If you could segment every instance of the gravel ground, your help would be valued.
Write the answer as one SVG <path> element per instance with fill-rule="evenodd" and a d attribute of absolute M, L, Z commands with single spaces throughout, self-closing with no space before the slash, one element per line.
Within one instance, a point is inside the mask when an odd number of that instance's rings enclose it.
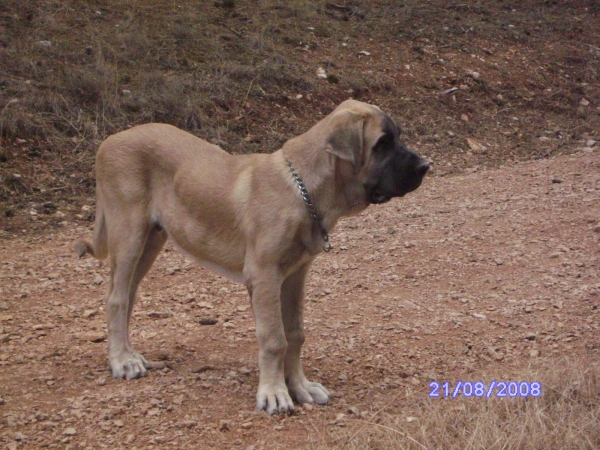
<path fill-rule="evenodd" d="M 430 380 L 454 382 L 482 369 L 501 378 L 520 366 L 547 364 L 565 355 L 598 359 L 600 351 L 600 289 L 599 268 L 600 208 L 600 162 L 598 150 L 451 176 L 430 176 L 417 192 L 342 221 L 332 235 L 334 251 L 318 258 L 309 276 L 306 320 L 307 341 L 303 355 L 306 372 L 335 393 L 330 406 L 299 409 L 293 416 L 270 416 L 253 410 L 258 379 L 253 318 L 245 288 L 197 266 L 168 245 L 141 287 L 132 327 L 134 346 L 150 360 L 162 362 L 147 378 L 125 382 L 111 379 L 107 362 L 103 298 L 108 272 L 106 263 L 87 258 L 78 261 L 68 248 L 75 237 L 91 233 L 88 225 L 70 224 L 49 235 L 36 234 L 0 243 L 0 446 L 8 448 L 300 448 L 324 446 L 327 427 L 358 427 L 403 388 L 421 389 L 426 397 Z"/>

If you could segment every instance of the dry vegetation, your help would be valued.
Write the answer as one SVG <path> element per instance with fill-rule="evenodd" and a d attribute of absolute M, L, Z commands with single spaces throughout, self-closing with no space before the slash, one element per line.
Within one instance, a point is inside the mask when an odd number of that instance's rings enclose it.
<path fill-rule="evenodd" d="M 428 399 L 429 390 L 415 389 L 400 389 L 387 406 L 364 420 L 356 420 L 349 432 L 330 427 L 325 439 L 324 448 L 377 449 L 441 449 L 460 448 L 465 450 L 486 449 L 515 449 L 526 450 L 549 449 L 600 449 L 600 368 L 597 363 L 573 358 L 555 362 L 551 367 L 524 370 L 504 375 L 506 380 L 539 380 L 543 387 L 543 395 L 539 398 L 480 399 L 460 397 L 456 399 Z M 484 381 L 487 385 L 500 376 L 497 372 L 493 374 L 470 374 L 470 379 Z"/>
<path fill-rule="evenodd" d="M 599 24 L 597 1 L 482 1 L 478 2 L 358 1 L 342 5 L 318 1 L 237 1 L 215 2 L 107 1 L 103 2 L 6 0 L 0 3 L 0 202 L 3 208 L 0 221 L 5 237 L 22 228 L 38 227 L 30 217 L 60 211 L 72 219 L 94 190 L 93 159 L 98 144 L 108 135 L 136 124 L 152 121 L 169 122 L 235 152 L 271 152 L 292 136 L 303 131 L 348 96 L 380 104 L 402 124 L 409 144 L 434 160 L 441 174 L 481 165 L 571 152 L 600 129 L 599 49 L 596 35 Z M 315 77 L 317 68 L 323 67 L 329 76 L 326 81 Z M 60 215 L 43 221 L 57 226 L 64 215 Z M 465 138 L 474 139 L 484 146 L 471 148 Z"/>

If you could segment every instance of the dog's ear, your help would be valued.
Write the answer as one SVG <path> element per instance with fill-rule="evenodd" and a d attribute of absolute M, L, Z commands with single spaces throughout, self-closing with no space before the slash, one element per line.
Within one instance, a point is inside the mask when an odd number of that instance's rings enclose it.
<path fill-rule="evenodd" d="M 350 162 L 356 167 L 361 165 L 363 157 L 364 141 L 364 128 L 366 117 L 362 114 L 347 109 L 338 111 L 333 114 L 329 125 L 330 133 L 327 139 L 326 151 L 331 154 L 343 160 Z"/>

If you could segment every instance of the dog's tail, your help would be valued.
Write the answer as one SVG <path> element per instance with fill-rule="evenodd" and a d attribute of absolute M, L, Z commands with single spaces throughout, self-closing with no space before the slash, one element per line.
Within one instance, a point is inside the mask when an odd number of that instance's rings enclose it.
<path fill-rule="evenodd" d="M 104 259 L 108 256 L 107 233 L 106 223 L 102 206 L 100 202 L 97 202 L 96 213 L 92 243 L 86 240 L 78 240 L 74 242 L 72 248 L 80 259 L 82 257 L 87 253 L 98 259 Z"/>

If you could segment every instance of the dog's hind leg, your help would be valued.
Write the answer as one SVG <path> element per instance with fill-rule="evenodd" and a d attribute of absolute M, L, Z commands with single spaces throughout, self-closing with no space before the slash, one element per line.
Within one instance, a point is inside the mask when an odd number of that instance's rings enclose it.
<path fill-rule="evenodd" d="M 136 266 L 134 275 L 130 285 L 127 321 L 128 326 L 130 325 L 131 317 L 136 298 L 137 288 L 144 277 L 148 272 L 162 249 L 168 238 L 166 231 L 158 227 L 154 227 L 150 232 L 147 239 L 141 256 Z"/>
<path fill-rule="evenodd" d="M 111 277 L 106 305 L 108 333 L 109 361 L 113 377 L 131 379 L 146 375 L 146 366 L 147 362 L 141 355 L 134 351 L 130 343 L 128 326 L 129 324 L 131 291 L 138 264 L 144 252 L 150 233 L 150 225 L 143 222 L 143 215 L 138 211 L 129 211 L 128 213 L 109 222 L 108 237 L 108 242 L 111 266 Z"/>

